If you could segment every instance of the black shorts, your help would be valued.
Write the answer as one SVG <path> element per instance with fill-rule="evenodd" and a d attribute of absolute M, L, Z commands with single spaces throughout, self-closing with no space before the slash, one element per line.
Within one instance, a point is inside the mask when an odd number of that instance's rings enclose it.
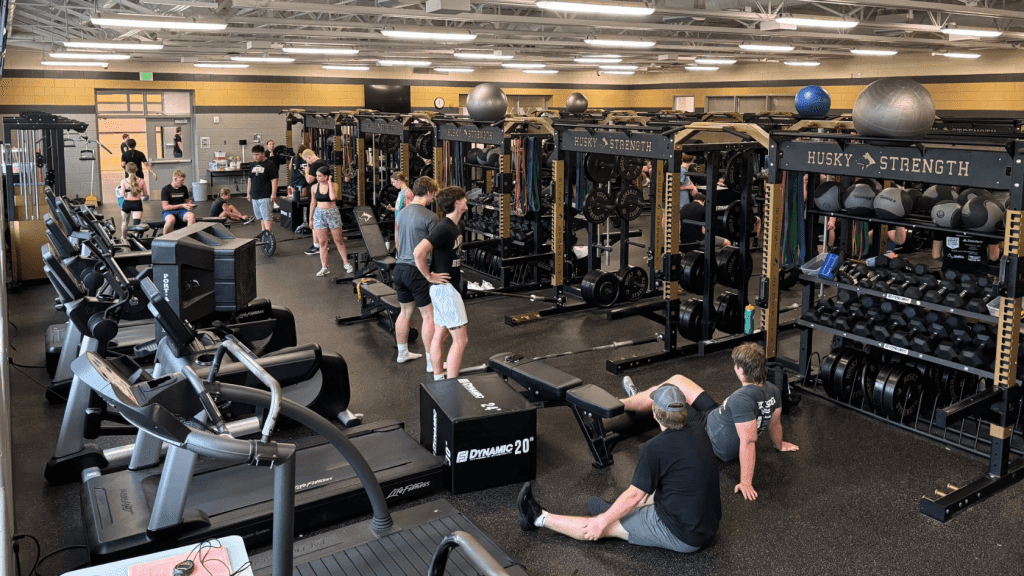
<path fill-rule="evenodd" d="M 423 308 L 431 304 L 430 293 L 430 283 L 415 266 L 404 264 L 397 264 L 393 275 L 394 281 L 394 288 L 397 294 L 397 298 L 400 304 L 415 302 L 418 308 Z"/>
<path fill-rule="evenodd" d="M 719 403 L 712 398 L 705 390 L 695 399 L 691 406 L 697 412 L 697 419 L 701 424 L 701 426 L 706 426 L 707 417 L 710 412 L 719 407 Z"/>
<path fill-rule="evenodd" d="M 139 212 L 143 211 L 143 207 L 142 200 L 129 200 L 125 199 L 123 203 L 121 210 L 126 213 L 135 212 Z"/>

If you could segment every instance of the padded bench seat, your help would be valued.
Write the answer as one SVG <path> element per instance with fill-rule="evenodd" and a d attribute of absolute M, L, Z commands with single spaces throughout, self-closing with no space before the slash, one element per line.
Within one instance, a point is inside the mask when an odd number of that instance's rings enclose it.
<path fill-rule="evenodd" d="M 624 404 L 605 390 L 592 384 L 585 384 L 569 390 L 566 394 L 566 401 L 595 416 L 607 419 L 624 414 Z"/>
<path fill-rule="evenodd" d="M 511 379 L 522 386 L 548 399 L 564 400 L 568 391 L 582 384 L 582 380 L 563 371 L 540 362 L 529 362 L 518 364 L 522 357 L 506 353 L 491 356 L 489 363 L 490 367 L 503 376 Z"/>
<path fill-rule="evenodd" d="M 397 299 L 397 294 L 395 290 L 386 284 L 379 282 L 366 282 L 360 285 L 360 289 L 361 293 L 395 310 L 400 310 L 400 305 Z"/>

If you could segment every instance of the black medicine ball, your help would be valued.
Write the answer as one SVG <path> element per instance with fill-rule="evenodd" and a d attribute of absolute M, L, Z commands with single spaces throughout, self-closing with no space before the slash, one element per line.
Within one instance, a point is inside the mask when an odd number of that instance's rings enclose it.
<path fill-rule="evenodd" d="M 874 200 L 876 192 L 869 184 L 864 181 L 860 181 L 849 188 L 843 199 L 843 204 L 847 212 L 852 215 L 861 216 L 874 216 Z"/>
<path fill-rule="evenodd" d="M 914 213 L 921 211 L 921 201 L 923 194 L 922 190 L 918 187 L 911 187 L 903 189 L 909 196 L 912 202 L 912 208 L 911 212 Z"/>
<path fill-rule="evenodd" d="M 912 211 L 913 203 L 908 193 L 900 187 L 891 187 L 885 189 L 874 198 L 873 205 L 876 216 L 889 219 L 898 220 L 903 218 Z"/>
<path fill-rule="evenodd" d="M 951 186 L 939 185 L 933 185 L 924 190 L 919 207 L 922 212 L 926 213 L 930 213 L 932 208 L 939 203 L 947 201 L 955 201 L 958 195 Z"/>
<path fill-rule="evenodd" d="M 970 200 L 977 197 L 992 198 L 992 196 L 990 192 L 986 190 L 978 188 L 968 188 L 961 191 L 957 198 L 958 203 L 963 206 Z"/>
<path fill-rule="evenodd" d="M 955 201 L 945 201 L 935 205 L 931 211 L 931 216 L 933 223 L 939 226 L 947 228 L 958 228 L 961 223 L 961 206 Z"/>
<path fill-rule="evenodd" d="M 994 232 L 1002 222 L 1004 215 L 1002 207 L 995 201 L 986 197 L 979 196 L 968 200 L 961 209 L 961 223 L 963 227 L 981 232 Z"/>
<path fill-rule="evenodd" d="M 815 205 L 819 210 L 831 212 L 842 210 L 842 200 L 846 190 L 845 186 L 839 182 L 831 181 L 823 183 L 816 188 L 814 192 L 814 201 Z"/>

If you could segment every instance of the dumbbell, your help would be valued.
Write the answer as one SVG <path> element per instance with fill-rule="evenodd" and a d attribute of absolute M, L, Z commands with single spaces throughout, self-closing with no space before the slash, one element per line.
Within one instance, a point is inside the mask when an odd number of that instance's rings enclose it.
<path fill-rule="evenodd" d="M 852 332 L 856 323 L 863 318 L 861 311 L 861 307 L 858 303 L 854 303 L 855 308 L 851 309 L 844 314 L 841 314 L 834 320 L 833 327 L 838 330 L 845 332 Z"/>
<path fill-rule="evenodd" d="M 944 304 L 953 308 L 960 309 L 964 308 L 966 303 L 966 299 L 976 294 L 978 290 L 977 282 L 970 275 L 964 275 L 965 281 L 962 280 L 958 291 L 947 294 L 943 300 Z"/>
<path fill-rule="evenodd" d="M 995 336 L 988 325 L 982 324 L 975 324 L 972 328 L 969 336 L 970 342 L 964 346 L 958 357 L 963 364 L 974 367 L 986 366 L 994 363 L 995 340 Z"/>
<path fill-rule="evenodd" d="M 907 289 L 904 293 L 905 296 L 917 300 L 923 300 L 925 294 L 929 291 L 938 289 L 939 281 L 937 277 L 929 272 L 924 274 L 918 274 L 918 284 Z"/>
<path fill-rule="evenodd" d="M 908 316 L 907 328 L 915 332 L 910 341 L 910 348 L 918 352 L 932 354 L 945 329 L 941 313 L 932 311 L 922 314 L 922 310 L 915 308 L 908 308 L 907 312 L 914 311 L 914 313 Z"/>
<path fill-rule="evenodd" d="M 803 314 L 802 318 L 810 323 L 821 324 L 821 320 L 823 316 L 830 313 L 834 310 L 835 306 L 832 300 L 823 298 L 818 301 L 811 310 L 809 310 Z"/>
<path fill-rule="evenodd" d="M 912 289 L 919 279 L 913 274 L 908 272 L 903 274 L 903 281 L 899 283 L 895 283 L 888 288 L 893 293 L 901 296 L 905 295 L 906 291 Z"/>
<path fill-rule="evenodd" d="M 886 321 L 875 325 L 872 329 L 872 335 L 875 340 L 884 341 L 890 341 L 897 330 L 905 330 L 907 325 L 905 320 L 902 315 L 889 313 Z"/>
<path fill-rule="evenodd" d="M 868 295 L 864 295 L 855 301 L 849 304 L 848 309 L 850 313 L 862 318 L 866 316 L 868 310 L 878 305 L 878 301 L 875 297 Z"/>
<path fill-rule="evenodd" d="M 867 276 L 859 281 L 858 286 L 859 286 L 869 289 L 881 290 L 887 287 L 886 282 L 889 278 L 889 271 L 884 269 L 878 269 L 876 268 Z"/>
<path fill-rule="evenodd" d="M 948 278 L 948 275 L 947 278 L 939 282 L 939 288 L 936 290 L 930 290 L 925 293 L 923 299 L 925 301 L 936 304 L 942 303 L 946 295 L 957 290 L 958 286 L 954 280 Z"/>
<path fill-rule="evenodd" d="M 888 264 L 888 268 L 891 270 L 903 271 L 909 268 L 906 261 L 901 257 L 898 257 L 889 259 Z"/>

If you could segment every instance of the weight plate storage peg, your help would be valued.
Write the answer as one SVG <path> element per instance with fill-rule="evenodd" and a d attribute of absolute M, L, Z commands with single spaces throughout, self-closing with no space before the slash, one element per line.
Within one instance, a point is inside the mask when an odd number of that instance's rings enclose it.
<path fill-rule="evenodd" d="M 639 178 L 642 174 L 645 163 L 641 158 L 628 156 L 617 156 L 617 167 L 620 175 L 624 180 L 633 181 Z"/>
<path fill-rule="evenodd" d="M 620 295 L 625 299 L 631 301 L 636 301 L 642 298 L 647 291 L 649 283 L 649 277 L 647 271 L 643 268 L 629 265 L 620 269 L 616 274 L 620 283 Z"/>
<path fill-rule="evenodd" d="M 642 211 L 642 207 L 641 203 L 642 197 L 642 193 L 640 189 L 633 186 L 625 186 L 620 190 L 618 195 L 615 200 L 616 210 L 621 218 L 627 221 L 632 221 L 639 217 Z"/>
<path fill-rule="evenodd" d="M 615 174 L 615 157 L 607 154 L 595 153 L 589 153 L 586 158 L 585 167 L 588 178 L 593 182 L 601 184 L 609 182 Z"/>
<path fill-rule="evenodd" d="M 694 342 L 702 341 L 703 303 L 702 299 L 691 298 L 681 304 L 680 307 L 677 330 L 680 336 Z M 714 333 L 714 327 L 712 324 L 710 333 Z"/>
<path fill-rule="evenodd" d="M 614 305 L 618 299 L 620 291 L 619 279 L 616 274 L 597 269 L 589 271 L 583 278 L 581 285 L 581 295 L 586 303 L 604 308 Z"/>
<path fill-rule="evenodd" d="M 266 256 L 273 256 L 276 251 L 277 243 L 276 238 L 272 231 L 266 230 L 259 234 L 256 246 L 258 246 Z"/>
<path fill-rule="evenodd" d="M 604 190 L 596 189 L 591 191 L 584 197 L 583 214 L 587 221 L 593 223 L 601 223 L 609 216 L 611 211 L 614 207 L 614 203 L 610 195 Z"/>

